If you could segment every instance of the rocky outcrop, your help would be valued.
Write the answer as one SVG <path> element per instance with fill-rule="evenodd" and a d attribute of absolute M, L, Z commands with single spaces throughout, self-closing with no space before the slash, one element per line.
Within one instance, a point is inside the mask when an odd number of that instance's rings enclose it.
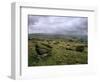
<path fill-rule="evenodd" d="M 50 55 L 51 49 L 53 47 L 51 47 L 48 45 L 49 46 L 41 44 L 36 44 L 35 47 L 37 54 L 42 56 L 46 56 Z"/>

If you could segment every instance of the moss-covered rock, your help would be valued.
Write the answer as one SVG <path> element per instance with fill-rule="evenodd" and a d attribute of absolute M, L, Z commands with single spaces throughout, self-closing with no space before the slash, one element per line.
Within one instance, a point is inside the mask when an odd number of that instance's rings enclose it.
<path fill-rule="evenodd" d="M 47 55 L 50 55 L 50 52 L 51 52 L 51 47 L 50 46 L 44 45 L 39 43 L 35 45 L 35 48 L 38 55 L 44 55 L 47 56 Z M 46 54 L 46 55 L 45 54 Z"/>

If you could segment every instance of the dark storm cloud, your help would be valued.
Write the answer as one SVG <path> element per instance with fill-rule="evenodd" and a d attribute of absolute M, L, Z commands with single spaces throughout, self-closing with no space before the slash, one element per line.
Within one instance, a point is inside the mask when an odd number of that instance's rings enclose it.
<path fill-rule="evenodd" d="M 67 17 L 53 16 L 34 16 L 30 15 L 32 16 L 28 16 L 28 23 L 29 33 L 45 33 L 60 34 L 70 34 L 68 33 L 79 34 L 86 35 L 87 33 L 88 21 L 87 17 L 71 17 L 65 16 Z"/>

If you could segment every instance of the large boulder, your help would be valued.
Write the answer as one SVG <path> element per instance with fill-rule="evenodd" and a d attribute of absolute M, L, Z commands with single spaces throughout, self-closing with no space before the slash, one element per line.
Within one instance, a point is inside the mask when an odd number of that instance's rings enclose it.
<path fill-rule="evenodd" d="M 45 45 L 42 44 L 37 44 L 35 45 L 35 49 L 38 55 L 44 55 L 47 56 L 47 55 L 50 55 L 50 52 L 51 52 L 51 48 Z M 46 54 L 46 55 L 45 55 Z"/>
<path fill-rule="evenodd" d="M 49 52 L 47 49 L 43 48 L 36 48 L 37 53 L 40 55 L 44 54 Z"/>

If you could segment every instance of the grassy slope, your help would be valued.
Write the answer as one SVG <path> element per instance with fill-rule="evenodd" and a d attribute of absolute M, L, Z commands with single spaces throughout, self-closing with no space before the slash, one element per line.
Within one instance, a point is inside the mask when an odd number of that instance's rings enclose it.
<path fill-rule="evenodd" d="M 87 58 L 88 60 L 87 52 L 88 54 L 87 49 L 87 47 L 86 46 L 84 47 L 84 51 L 80 52 L 81 51 L 76 51 L 76 47 L 80 45 L 84 45 L 88 45 L 85 43 L 83 43 L 79 41 L 77 41 L 74 39 L 70 41 L 71 40 L 57 39 L 56 38 L 51 40 L 52 39 L 46 39 L 32 38 L 34 39 L 30 39 L 28 43 L 28 65 L 31 66 L 38 66 L 53 65 L 64 65 L 79 64 L 87 64 Z M 35 49 L 35 45 L 37 44 L 41 46 L 41 44 L 45 44 L 51 46 L 52 48 L 50 54 L 52 55 L 44 57 L 38 55 Z"/>

